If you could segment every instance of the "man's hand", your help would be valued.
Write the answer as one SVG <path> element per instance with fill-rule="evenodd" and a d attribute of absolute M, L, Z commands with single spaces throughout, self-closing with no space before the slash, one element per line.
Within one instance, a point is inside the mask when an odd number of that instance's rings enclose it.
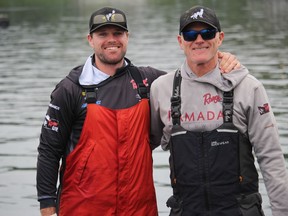
<path fill-rule="evenodd" d="M 222 73 L 228 73 L 232 71 L 234 69 L 240 69 L 241 67 L 241 63 L 237 60 L 236 56 L 232 55 L 231 53 L 223 52 L 218 51 L 218 57 L 220 61 L 220 69 Z"/>
<path fill-rule="evenodd" d="M 50 207 L 48 208 L 44 208 L 40 210 L 41 214 L 41 216 L 49 216 L 56 215 L 56 208 L 54 207 Z"/>

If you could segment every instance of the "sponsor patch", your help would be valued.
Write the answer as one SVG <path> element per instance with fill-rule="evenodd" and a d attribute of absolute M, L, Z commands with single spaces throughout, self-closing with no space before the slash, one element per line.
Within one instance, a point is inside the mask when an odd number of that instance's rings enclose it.
<path fill-rule="evenodd" d="M 59 126 L 59 121 L 55 119 L 49 117 L 51 116 L 47 115 L 46 114 L 45 119 L 43 124 L 44 128 L 55 131 L 56 132 L 58 132 Z"/>
<path fill-rule="evenodd" d="M 262 115 L 266 113 L 269 113 L 270 111 L 269 105 L 270 104 L 266 103 L 262 106 L 258 106 L 258 108 L 260 115 Z"/>
<path fill-rule="evenodd" d="M 57 106 L 50 103 L 49 106 L 51 108 L 55 109 L 56 110 L 60 110 L 60 107 Z"/>
<path fill-rule="evenodd" d="M 132 88 L 135 89 L 137 89 L 137 85 L 135 81 L 132 79 L 130 81 L 131 85 L 132 83 Z"/>

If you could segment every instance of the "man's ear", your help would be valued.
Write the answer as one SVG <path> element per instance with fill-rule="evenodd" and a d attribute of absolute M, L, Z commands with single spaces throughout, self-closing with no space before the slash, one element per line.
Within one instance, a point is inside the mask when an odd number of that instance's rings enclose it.
<path fill-rule="evenodd" d="M 87 36 L 87 40 L 90 46 L 93 48 L 93 44 L 92 41 L 93 37 L 92 34 L 88 34 Z"/>
<path fill-rule="evenodd" d="M 218 42 L 218 46 L 221 46 L 224 39 L 224 32 L 220 31 L 222 32 L 219 32 L 218 36 L 219 38 Z"/>
<path fill-rule="evenodd" d="M 178 43 L 181 49 L 183 50 L 183 40 L 184 40 L 182 36 L 181 35 L 177 35 L 177 37 Z"/>

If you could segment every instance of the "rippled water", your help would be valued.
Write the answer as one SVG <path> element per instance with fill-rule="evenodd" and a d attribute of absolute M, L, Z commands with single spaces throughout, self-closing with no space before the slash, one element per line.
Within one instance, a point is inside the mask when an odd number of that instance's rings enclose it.
<path fill-rule="evenodd" d="M 127 56 L 137 65 L 150 65 L 164 70 L 171 71 L 178 67 L 184 58 L 177 44 L 176 37 L 178 29 L 178 21 L 180 13 L 192 5 L 189 1 L 141 0 L 116 2 L 110 1 L 75 0 L 71 1 L 52 1 L 47 6 L 37 2 L 33 4 L 23 4 L 20 0 L 0 1 L 0 14 L 7 14 L 10 19 L 10 28 L 0 29 L 0 177 L 0 215 L 39 215 L 35 184 L 37 148 L 40 129 L 49 100 L 49 96 L 56 83 L 69 72 L 72 67 L 83 63 L 91 51 L 86 40 L 89 16 L 93 10 L 105 5 L 115 5 L 127 12 L 130 35 L 130 41 Z M 276 4 L 266 0 L 245 1 L 241 0 L 236 2 L 225 0 L 220 2 L 214 1 L 197 1 L 215 7 L 220 17 L 223 29 L 226 34 L 222 50 L 232 52 L 249 68 L 250 72 L 263 82 L 267 90 L 279 127 L 280 140 L 287 160 L 288 145 L 288 36 L 286 11 L 288 4 L 285 0 L 278 0 Z M 169 183 L 168 154 L 159 148 L 154 151 L 154 174 L 160 215 L 168 215 L 168 210 L 165 205 L 166 200 L 171 194 Z M 271 215 L 265 189 L 261 179 L 261 190 L 264 195 L 264 207 L 267 215 Z"/>

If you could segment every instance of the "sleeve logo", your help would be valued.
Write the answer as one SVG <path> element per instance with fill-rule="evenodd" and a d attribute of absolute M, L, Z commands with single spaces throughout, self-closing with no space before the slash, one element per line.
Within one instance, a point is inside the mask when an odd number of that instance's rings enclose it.
<path fill-rule="evenodd" d="M 46 114 L 45 119 L 43 124 L 44 128 L 57 132 L 58 132 L 59 126 L 59 121 L 55 119 L 50 118 L 50 117 L 51 116 L 47 115 Z"/>
<path fill-rule="evenodd" d="M 270 104 L 266 103 L 262 106 L 258 106 L 258 108 L 260 115 L 262 115 L 269 112 L 270 110 L 269 105 Z"/>

